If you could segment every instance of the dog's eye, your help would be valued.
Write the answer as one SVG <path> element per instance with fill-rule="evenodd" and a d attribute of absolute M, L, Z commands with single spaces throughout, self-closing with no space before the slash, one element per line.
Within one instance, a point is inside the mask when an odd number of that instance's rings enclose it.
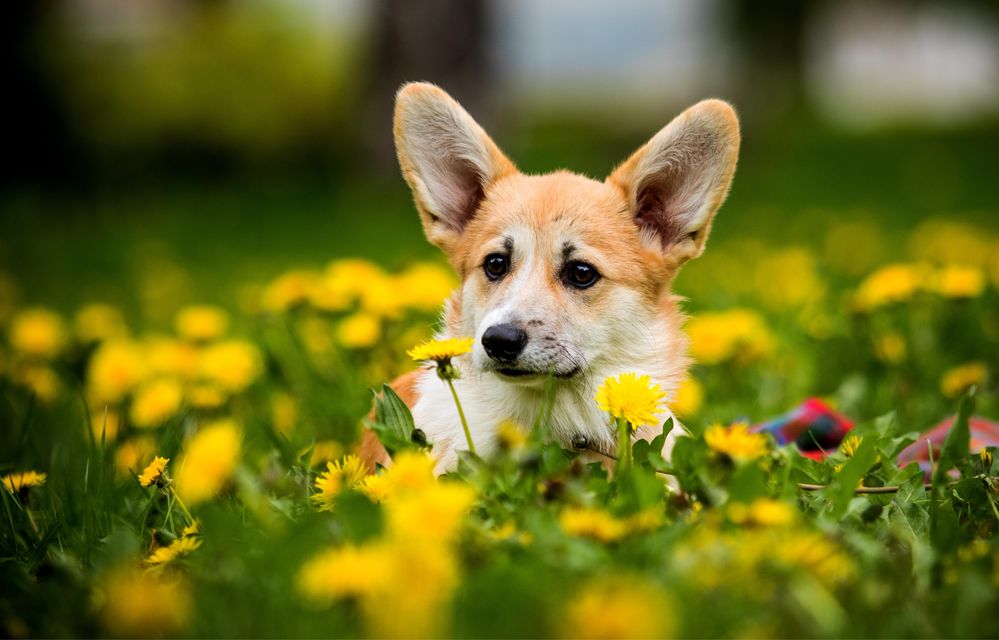
<path fill-rule="evenodd" d="M 588 263 L 580 261 L 574 261 L 567 263 L 563 270 L 562 278 L 565 283 L 576 288 L 583 289 L 590 287 L 600 278 L 600 274 L 594 266 Z"/>
<path fill-rule="evenodd" d="M 483 265 L 483 269 L 488 279 L 495 281 L 504 276 L 509 270 L 509 260 L 507 256 L 503 254 L 496 253 L 487 255 Z"/>

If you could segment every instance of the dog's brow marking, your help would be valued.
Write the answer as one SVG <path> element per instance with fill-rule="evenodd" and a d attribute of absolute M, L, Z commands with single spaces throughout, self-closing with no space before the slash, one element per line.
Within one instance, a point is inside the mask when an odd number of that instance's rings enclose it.
<path fill-rule="evenodd" d="M 566 262 L 576 250 L 576 247 L 570 242 L 564 242 L 562 249 L 562 257 L 564 262 Z"/>
<path fill-rule="evenodd" d="M 508 254 L 512 254 L 513 250 L 513 240 L 510 236 L 505 236 L 503 242 L 504 248 Z"/>

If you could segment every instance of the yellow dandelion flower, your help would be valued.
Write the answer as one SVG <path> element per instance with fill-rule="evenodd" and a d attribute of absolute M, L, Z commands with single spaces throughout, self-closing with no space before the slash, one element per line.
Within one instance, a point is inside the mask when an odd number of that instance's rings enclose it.
<path fill-rule="evenodd" d="M 770 448 L 767 438 L 762 434 L 749 432 L 747 423 L 737 423 L 727 427 L 715 424 L 704 433 L 704 439 L 709 448 L 738 462 L 744 462 L 756 459 L 766 454 Z"/>
<path fill-rule="evenodd" d="M 317 493 L 310 497 L 321 510 L 331 510 L 336 496 L 344 489 L 352 489 L 358 486 L 364 479 L 367 474 L 367 470 L 363 462 L 355 455 L 351 454 L 346 456 L 341 460 L 327 463 L 327 469 L 317 477 L 314 483 Z"/>
<path fill-rule="evenodd" d="M 435 362 L 439 367 L 446 366 L 452 358 L 462 355 L 471 351 L 474 342 L 474 338 L 453 338 L 441 340 L 428 340 L 406 352 L 415 362 Z"/>
<path fill-rule="evenodd" d="M 759 498 L 750 504 L 748 511 L 748 521 L 756 525 L 766 527 L 781 527 L 793 524 L 797 519 L 798 512 L 792 505 L 786 502 L 764 498 Z"/>
<path fill-rule="evenodd" d="M 987 378 L 988 370 L 983 362 L 971 362 L 966 364 L 952 368 L 945 372 L 941 379 L 940 386 L 941 390 L 945 396 L 952 398 L 960 396 L 973 386 L 981 386 Z"/>
<path fill-rule="evenodd" d="M 678 418 L 689 418 L 695 416 L 698 412 L 703 404 L 704 394 L 704 388 L 696 378 L 691 377 L 687 377 L 680 385 L 677 390 L 674 399 L 668 403 L 671 410 Z"/>
<path fill-rule="evenodd" d="M 340 598 L 351 596 L 364 596 L 383 588 L 391 577 L 389 571 L 392 560 L 388 549 L 383 545 L 374 543 L 362 546 L 347 546 L 329 549 L 318 554 L 306 562 L 299 571 L 296 578 L 296 586 L 300 594 L 308 600 L 316 604 L 326 604 Z"/>
<path fill-rule="evenodd" d="M 293 431 L 298 421 L 298 407 L 297 403 L 293 397 L 287 393 L 278 391 L 274 393 L 271 398 L 271 418 L 275 431 L 283 436 L 288 437 Z"/>
<path fill-rule="evenodd" d="M 101 606 L 101 621 L 110 634 L 119 637 L 171 637 L 181 632 L 187 623 L 191 608 L 191 597 L 185 583 L 175 576 L 164 576 L 137 571 L 132 567 L 116 569 L 102 579 L 99 594 Z"/>
<path fill-rule="evenodd" d="M 164 473 L 170 459 L 158 456 L 153 459 L 153 460 L 145 469 L 138 479 L 141 487 L 148 487 L 154 484 L 159 484 L 166 479 Z"/>
<path fill-rule="evenodd" d="M 343 454 L 343 446 L 338 442 L 334 440 L 323 440 L 315 442 L 311 447 L 306 447 L 298 452 L 298 457 L 302 456 L 311 449 L 309 464 L 309 468 L 313 468 L 327 462 L 335 460 Z"/>
<path fill-rule="evenodd" d="M 228 398 L 227 394 L 215 384 L 210 383 L 195 383 L 188 386 L 185 393 L 191 406 L 195 408 L 208 411 L 218 409 L 225 403 Z"/>
<path fill-rule="evenodd" d="M 280 276 L 265 287 L 261 297 L 261 306 L 265 311 L 277 313 L 286 311 L 307 302 L 318 281 L 318 274 L 308 271 L 291 271 Z"/>
<path fill-rule="evenodd" d="M 437 482 L 433 473 L 435 462 L 431 457 L 422 452 L 410 451 L 405 451 L 396 455 L 386 473 L 395 491 L 400 493 L 417 492 L 432 486 Z"/>
<path fill-rule="evenodd" d="M 104 304 L 90 304 L 78 310 L 75 316 L 73 325 L 76 336 L 82 343 L 89 344 L 101 342 L 116 338 L 125 338 L 128 334 L 128 328 L 123 316 L 117 308 Z"/>
<path fill-rule="evenodd" d="M 475 492 L 470 486 L 453 482 L 436 482 L 416 493 L 398 492 L 385 501 L 386 517 L 386 528 L 389 534 L 405 540 L 416 540 L 426 543 L 449 543 L 458 535 L 475 500 Z"/>
<path fill-rule="evenodd" d="M 390 476 L 385 473 L 365 477 L 358 487 L 358 490 L 365 495 L 372 501 L 378 503 L 384 502 L 391 494 L 392 490 L 392 481 Z"/>
<path fill-rule="evenodd" d="M 240 393 L 252 383 L 263 372 L 263 359 L 258 348 L 248 342 L 237 340 L 230 340 L 211 345 L 203 350 L 200 360 L 200 369 L 203 376 L 230 393 Z"/>
<path fill-rule="evenodd" d="M 634 373 L 624 373 L 616 378 L 607 378 L 598 389 L 595 398 L 600 409 L 607 412 L 614 418 L 623 418 L 633 429 L 655 423 L 662 406 L 662 401 L 665 395 L 658 385 L 652 383 L 649 375 L 638 376 Z"/>
<path fill-rule="evenodd" d="M 176 489 L 181 498 L 191 505 L 212 498 L 222 490 L 229 480 L 238 463 L 241 447 L 242 433 L 235 421 L 226 419 L 205 426 L 187 443 L 182 456 L 175 468 L 175 477 Z"/>
<path fill-rule="evenodd" d="M 528 429 L 513 420 L 505 420 L 497 427 L 497 438 L 500 446 L 503 450 L 512 451 L 522 448 L 527 443 Z"/>
<path fill-rule="evenodd" d="M 568 638 L 621 639 L 671 637 L 675 631 L 676 625 L 672 612 L 672 604 L 662 589 L 642 578 L 629 576 L 614 576 L 597 578 L 583 586 L 570 600 L 564 623 L 563 635 Z"/>
<path fill-rule="evenodd" d="M 745 363 L 764 358 L 774 350 L 774 338 L 761 315 L 752 310 L 736 308 L 721 312 L 701 314 L 689 320 L 685 329 L 691 341 L 691 354 L 698 363 L 711 365 L 730 360 Z"/>
<path fill-rule="evenodd" d="M 183 390 L 179 382 L 173 379 L 161 378 L 150 382 L 139 388 L 135 395 L 130 408 L 129 416 L 133 425 L 140 428 L 147 428 L 161 425 L 179 411 L 183 400 Z"/>
<path fill-rule="evenodd" d="M 855 435 L 850 435 L 843 439 L 843 440 L 840 444 L 839 450 L 848 458 L 854 456 L 862 441 L 862 437 Z"/>
<path fill-rule="evenodd" d="M 425 262 L 413 264 L 396 277 L 396 286 L 403 295 L 404 304 L 411 308 L 423 311 L 436 311 L 443 303 L 457 285 L 455 278 L 447 268 L 436 263 Z"/>
<path fill-rule="evenodd" d="M 146 560 L 146 564 L 153 566 L 161 566 L 172 562 L 181 557 L 188 555 L 201 546 L 201 540 L 194 537 L 181 537 L 176 539 L 170 544 L 156 549 Z"/>
<path fill-rule="evenodd" d="M 115 451 L 115 465 L 119 473 L 133 476 L 140 469 L 144 468 L 146 460 L 151 460 L 156 452 L 156 445 L 152 438 L 145 436 L 129 438 L 120 444 Z"/>
<path fill-rule="evenodd" d="M 900 264 L 887 265 L 870 274 L 860 285 L 854 297 L 853 304 L 855 309 L 862 312 L 870 311 L 878 307 L 909 300 L 922 288 L 927 279 L 927 271 L 922 265 Z"/>
<path fill-rule="evenodd" d="M 11 373 L 11 379 L 31 392 L 41 403 L 50 403 L 59 396 L 62 386 L 59 376 L 50 366 L 34 361 L 30 361 L 14 367 Z"/>
<path fill-rule="evenodd" d="M 340 321 L 336 327 L 336 334 L 337 340 L 342 346 L 352 349 L 366 349 L 374 346 L 381 337 L 381 323 L 377 315 L 362 311 L 353 314 Z"/>
<path fill-rule="evenodd" d="M 138 344 L 131 341 L 116 339 L 101 343 L 88 364 L 87 377 L 88 388 L 97 404 L 118 404 L 146 377 L 148 370 L 146 358 Z"/>
<path fill-rule="evenodd" d="M 570 535 L 589 538 L 606 543 L 613 542 L 627 535 L 627 528 L 625 524 L 606 511 L 592 507 L 567 507 L 560 515 L 559 522 L 564 532 Z"/>
<path fill-rule="evenodd" d="M 32 308 L 20 312 L 13 318 L 9 331 L 10 346 L 16 351 L 27 356 L 45 359 L 51 359 L 59 355 L 67 341 L 67 330 L 61 317 L 53 312 L 43 308 Z"/>
<path fill-rule="evenodd" d="M 185 527 L 182 531 L 182 537 L 188 537 L 197 536 L 202 533 L 201 527 L 199 522 L 195 521 Z"/>
<path fill-rule="evenodd" d="M 902 336 L 895 332 L 889 332 L 875 339 L 874 344 L 874 352 L 878 359 L 889 364 L 897 364 L 903 360 L 906 356 L 907 350 L 906 342 Z"/>
<path fill-rule="evenodd" d="M 151 375 L 179 378 L 183 380 L 194 380 L 199 372 L 199 349 L 193 345 L 171 337 L 157 336 L 144 340 L 143 349 Z"/>
<path fill-rule="evenodd" d="M 383 273 L 365 280 L 364 285 L 360 292 L 360 305 L 362 310 L 384 318 L 394 318 L 399 316 L 406 306 L 406 299 L 398 287 L 395 278 Z"/>
<path fill-rule="evenodd" d="M 985 275 L 983 271 L 976 267 L 957 264 L 951 264 L 943 267 L 937 272 L 933 281 L 933 290 L 942 296 L 948 298 L 957 299 L 979 297 L 985 289 Z"/>
<path fill-rule="evenodd" d="M 228 330 L 230 321 L 227 312 L 219 307 L 208 305 L 193 305 L 181 309 L 175 317 L 175 328 L 178 335 L 182 338 L 195 342 L 205 342 L 215 340 L 223 336 Z"/>
<path fill-rule="evenodd" d="M 95 442 L 99 443 L 102 437 L 108 442 L 113 441 L 117 436 L 121 428 L 121 418 L 117 411 L 108 409 L 107 411 L 100 409 L 92 412 L 90 418 L 90 426 Z"/>
<path fill-rule="evenodd" d="M 8 474 L 2 477 L 2 482 L 10 492 L 15 493 L 28 490 L 34 487 L 42 486 L 46 482 L 47 474 L 33 471 L 24 471 Z"/>

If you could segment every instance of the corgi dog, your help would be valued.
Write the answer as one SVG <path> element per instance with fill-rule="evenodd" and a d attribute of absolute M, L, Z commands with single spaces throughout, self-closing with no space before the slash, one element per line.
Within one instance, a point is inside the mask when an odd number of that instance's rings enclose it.
<path fill-rule="evenodd" d="M 669 286 L 682 265 L 702 253 L 716 212 L 726 197 L 734 174 L 740 143 L 740 127 L 732 106 L 720 100 L 703 100 L 680 114 L 601 181 L 566 171 L 531 176 L 521 173 L 472 117 L 446 92 L 429 83 L 409 83 L 398 90 L 394 118 L 395 145 L 404 178 L 411 189 L 427 238 L 444 252 L 462 283 L 445 304 L 439 338 L 474 337 L 474 349 L 452 361 L 462 375 L 455 383 L 478 454 L 487 456 L 497 448 L 499 426 L 506 421 L 530 426 L 544 406 L 546 380 L 554 375 L 554 402 L 550 410 L 549 435 L 565 448 L 581 450 L 584 458 L 603 461 L 616 454 L 616 434 L 607 414 L 599 409 L 593 397 L 604 379 L 628 372 L 648 375 L 672 399 L 689 366 L 682 314 Z M 411 409 L 416 426 L 428 436 L 439 474 L 456 468 L 458 451 L 468 448 L 457 410 L 447 385 L 426 368 L 401 377 L 391 385 Z M 364 432 L 358 453 L 370 468 L 390 465 L 390 458 L 371 431 Z M 640 426 L 633 437 L 652 439 L 671 413 L 664 407 L 655 424 Z M 673 429 L 662 452 L 667 458 L 680 429 Z"/>

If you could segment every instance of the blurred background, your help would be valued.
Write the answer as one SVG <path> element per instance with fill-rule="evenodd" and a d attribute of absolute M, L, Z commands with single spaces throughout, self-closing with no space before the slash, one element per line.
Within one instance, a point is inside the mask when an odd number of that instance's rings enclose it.
<path fill-rule="evenodd" d="M 689 103 L 713 95 L 733 101 L 744 119 L 745 144 L 734 188 L 715 228 L 714 245 L 753 232 L 773 244 L 801 243 L 825 250 L 827 224 L 848 221 L 909 230 L 927 215 L 961 219 L 995 229 L 999 196 L 994 160 L 999 137 L 999 7 L 992 1 L 918 2 L 769 2 L 765 12 L 748 0 L 621 0 L 611 3 L 558 0 L 432 0 L 417 3 L 396 0 L 42 0 L 16 3 L 2 26 L 7 100 L 0 214 L 0 267 L 16 281 L 21 303 L 44 302 L 68 309 L 96 296 L 152 320 L 168 320 L 182 304 L 203 300 L 237 305 L 241 286 L 269 278 L 282 269 L 347 254 L 370 256 L 391 266 L 436 254 L 424 241 L 393 155 L 390 123 L 393 93 L 404 80 L 433 80 L 458 97 L 524 171 L 539 172 L 564 167 L 600 177 Z M 906 249 L 863 236 L 832 258 L 862 271 L 880 261 Z"/>

